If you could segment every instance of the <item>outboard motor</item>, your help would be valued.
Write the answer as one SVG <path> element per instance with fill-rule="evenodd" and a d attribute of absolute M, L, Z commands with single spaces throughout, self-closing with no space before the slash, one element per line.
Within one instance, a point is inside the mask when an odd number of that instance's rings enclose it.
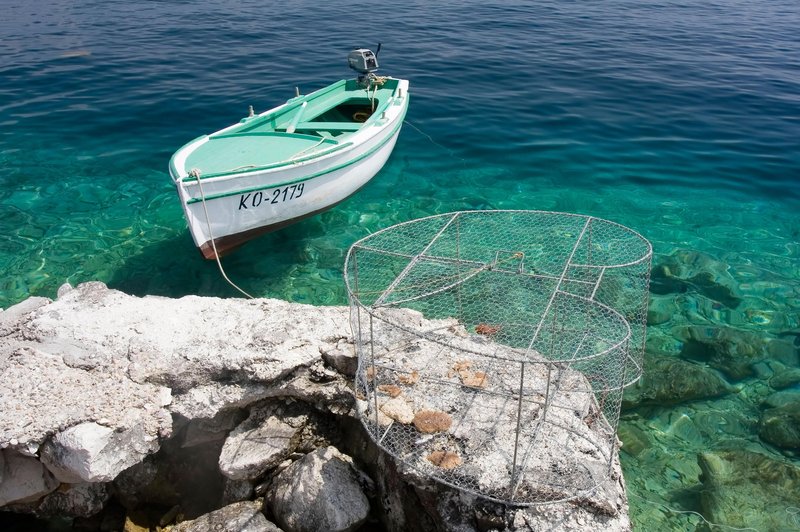
<path fill-rule="evenodd" d="M 365 87 L 369 87 L 376 78 L 374 73 L 379 67 L 377 59 L 377 53 L 379 53 L 381 45 L 379 44 L 376 54 L 370 50 L 365 48 L 356 49 L 350 52 L 348 56 L 348 61 L 349 67 L 359 73 L 358 80 L 359 84 Z"/>

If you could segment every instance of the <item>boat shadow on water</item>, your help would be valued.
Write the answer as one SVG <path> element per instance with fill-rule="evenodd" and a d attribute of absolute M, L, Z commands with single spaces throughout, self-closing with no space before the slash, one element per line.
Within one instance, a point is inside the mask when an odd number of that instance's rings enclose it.
<path fill-rule="evenodd" d="M 244 297 L 223 278 L 215 260 L 202 260 L 187 231 L 177 236 L 165 239 L 143 247 L 141 252 L 129 258 L 115 270 L 113 276 L 107 283 L 109 287 L 137 296 L 155 295 L 176 298 L 191 295 L 218 297 Z M 307 240 L 324 235 L 324 227 L 319 218 L 312 218 L 275 232 L 265 234 L 246 244 L 235 253 L 222 257 L 221 261 L 226 274 L 243 289 L 256 297 L 281 297 L 297 268 L 313 260 L 307 256 Z"/>

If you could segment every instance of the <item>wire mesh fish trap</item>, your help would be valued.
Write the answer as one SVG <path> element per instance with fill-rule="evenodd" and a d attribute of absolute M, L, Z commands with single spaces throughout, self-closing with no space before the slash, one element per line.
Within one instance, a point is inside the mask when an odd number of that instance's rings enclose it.
<path fill-rule="evenodd" d="M 616 434 L 623 389 L 641 376 L 652 248 L 640 234 L 615 223 L 588 216 L 538 211 L 466 211 L 428 217 L 392 226 L 358 241 L 349 250 L 344 268 L 358 359 L 355 391 L 360 418 L 377 445 L 404 463 L 445 484 L 500 502 L 527 505 L 566 501 L 589 494 L 609 478 L 616 450 Z"/>

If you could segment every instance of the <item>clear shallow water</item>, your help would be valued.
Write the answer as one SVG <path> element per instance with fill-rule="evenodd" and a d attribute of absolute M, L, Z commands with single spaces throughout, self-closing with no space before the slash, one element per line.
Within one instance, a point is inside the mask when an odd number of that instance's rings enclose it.
<path fill-rule="evenodd" d="M 34 295 L 54 297 L 59 284 L 98 280 L 132 294 L 236 296 L 211 262 L 202 261 L 193 245 L 166 170 L 171 153 L 188 140 L 239 120 L 251 104 L 260 112 L 292 97 L 295 85 L 308 92 L 349 74 L 344 58 L 351 47 L 383 45 L 381 73 L 411 79 L 413 96 L 405 127 L 388 166 L 360 193 L 332 211 L 252 242 L 223 261 L 228 275 L 250 293 L 319 305 L 345 303 L 341 269 L 348 246 L 371 231 L 408 219 L 461 209 L 522 208 L 573 212 L 607 218 L 636 229 L 653 242 L 657 262 L 678 251 L 697 251 L 724 265 L 744 299 L 735 310 L 719 306 L 693 291 L 665 296 L 680 310 L 669 322 L 649 327 L 650 336 L 667 336 L 691 324 L 731 326 L 771 339 L 800 333 L 800 127 L 800 9 L 794 1 L 638 1 L 462 2 L 387 4 L 295 2 L 278 10 L 258 2 L 86 2 L 12 3 L 0 0 L 0 270 L 0 308 Z M 684 511 L 698 510 L 690 495 L 698 485 L 697 453 L 729 442 L 782 458 L 757 435 L 758 406 L 748 394 L 764 382 L 755 378 L 737 383 L 743 391 L 720 399 L 634 412 L 622 421 L 645 431 L 655 443 L 648 454 L 622 454 L 634 522 L 644 529 L 682 530 L 702 523 L 697 516 L 666 511 L 659 503 Z M 708 412 L 723 412 L 725 423 Z M 689 431 L 682 415 L 694 420 Z"/>

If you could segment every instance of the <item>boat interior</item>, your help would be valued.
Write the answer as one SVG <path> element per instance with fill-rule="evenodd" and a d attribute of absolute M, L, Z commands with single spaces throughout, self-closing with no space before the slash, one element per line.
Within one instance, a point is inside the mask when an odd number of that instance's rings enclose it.
<path fill-rule="evenodd" d="M 243 132 L 258 131 L 267 128 L 278 132 L 310 134 L 326 138 L 340 139 L 357 130 L 378 110 L 384 106 L 397 88 L 398 80 L 387 79 L 380 87 L 369 90 L 360 87 L 355 80 L 343 81 L 304 97 L 299 97 L 296 105 L 291 105 L 283 112 L 278 112 L 271 116 L 266 116 L 266 121 L 243 129 Z"/>
<path fill-rule="evenodd" d="M 308 95 L 296 97 L 288 101 L 286 105 L 272 112 L 243 119 L 239 124 L 209 136 L 208 141 L 191 152 L 186 159 L 185 168 L 198 168 L 204 178 L 284 164 L 334 148 L 347 141 L 348 137 L 370 122 L 370 118 L 382 112 L 397 88 L 399 80 L 388 78 L 381 85 L 368 91 L 358 85 L 355 80 L 344 80 Z"/>

